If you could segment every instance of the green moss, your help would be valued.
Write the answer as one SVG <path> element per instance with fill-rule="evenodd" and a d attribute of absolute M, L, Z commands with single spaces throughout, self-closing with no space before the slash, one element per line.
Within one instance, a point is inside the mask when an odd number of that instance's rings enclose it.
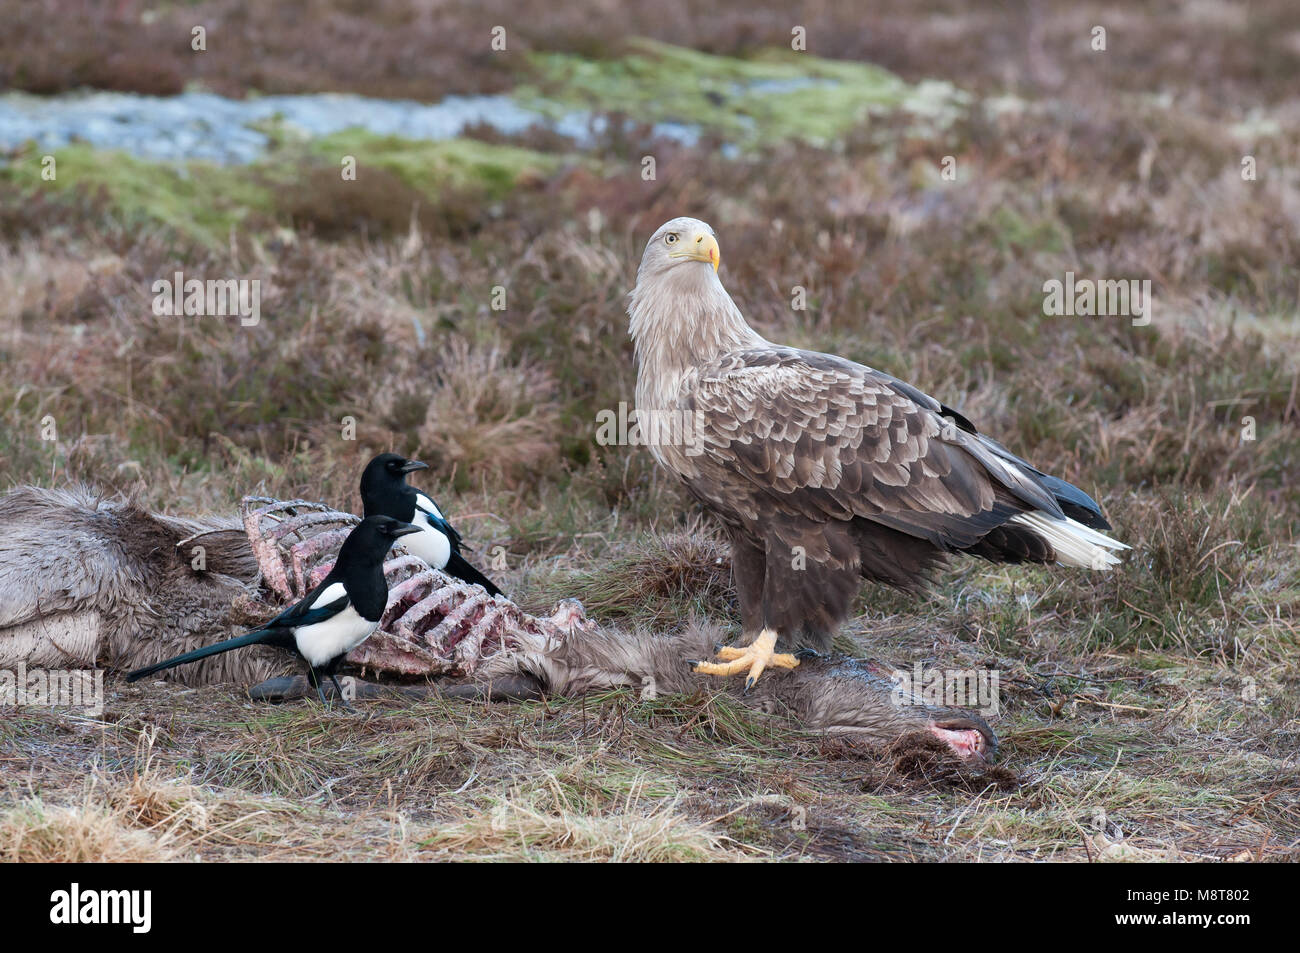
<path fill-rule="evenodd" d="M 61 191 L 78 188 L 105 193 L 111 205 L 128 223 L 155 220 L 206 243 L 223 240 L 230 227 L 239 223 L 250 211 L 270 209 L 274 189 L 264 176 L 249 175 L 246 168 L 224 166 L 198 161 L 183 163 L 149 161 L 114 151 L 101 151 L 85 145 L 74 145 L 53 152 L 57 176 L 52 182 L 41 179 L 41 157 L 33 153 L 7 165 L 0 165 L 0 181 L 34 189 L 47 188 Z"/>
<path fill-rule="evenodd" d="M 568 54 L 538 53 L 529 56 L 537 80 L 514 91 L 520 101 L 556 116 L 574 108 L 623 113 L 644 121 L 688 123 L 710 129 L 742 143 L 753 144 L 797 137 L 816 145 L 829 145 L 865 121 L 872 112 L 905 108 L 923 116 L 940 117 L 964 96 L 946 84 L 928 82 L 914 87 L 888 71 L 869 64 L 829 60 L 794 51 L 766 50 L 746 59 L 717 56 L 647 40 L 633 40 L 626 55 L 616 59 L 592 60 Z"/>
<path fill-rule="evenodd" d="M 57 176 L 52 182 L 41 179 L 41 156 L 32 153 L 0 167 L 0 181 L 22 188 L 66 191 L 78 188 L 105 195 L 110 209 L 129 224 L 157 221 L 202 244 L 211 246 L 226 243 L 231 228 L 254 222 L 257 228 L 293 217 L 286 213 L 285 200 L 312 175 L 340 170 L 342 155 L 355 156 L 360 179 L 367 166 L 391 173 L 435 204 L 439 195 L 467 191 L 500 199 L 523 181 L 552 172 L 563 159 L 525 149 L 462 139 L 422 143 L 389 136 L 376 136 L 355 128 L 309 142 L 281 138 L 263 160 L 247 166 L 225 166 L 202 161 L 175 162 L 151 161 L 120 152 L 98 150 L 82 144 L 55 151 Z"/>
<path fill-rule="evenodd" d="M 411 187 L 428 195 L 437 194 L 447 189 L 481 191 L 498 198 L 509 192 L 522 181 L 553 172 L 563 160 L 559 157 L 519 147 L 492 144 L 472 139 L 456 139 L 436 141 L 417 141 L 374 134 L 359 128 L 353 128 L 314 140 L 308 147 L 312 156 L 337 166 L 345 154 L 357 158 L 359 174 L 367 164 L 383 169 L 399 178 Z"/>

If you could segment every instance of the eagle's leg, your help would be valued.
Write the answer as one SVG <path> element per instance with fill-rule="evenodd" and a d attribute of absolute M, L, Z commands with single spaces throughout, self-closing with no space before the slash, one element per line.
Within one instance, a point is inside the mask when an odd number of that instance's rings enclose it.
<path fill-rule="evenodd" d="M 736 528 L 731 533 L 733 571 L 744 634 L 758 633 L 747 647 L 724 646 L 718 650 L 716 662 L 697 662 L 695 672 L 718 676 L 729 676 L 747 672 L 746 691 L 752 686 L 767 667 L 795 668 L 800 660 L 792 654 L 774 652 L 778 632 L 765 623 L 764 586 L 767 573 L 767 558 L 764 546 L 754 540 L 742 529 Z"/>
<path fill-rule="evenodd" d="M 718 651 L 718 662 L 698 662 L 695 669 L 698 673 L 719 676 L 729 676 L 747 672 L 745 687 L 746 692 L 752 687 L 765 669 L 771 667 L 791 669 L 799 666 L 799 659 L 793 654 L 776 652 L 777 631 L 765 628 L 749 646 L 741 647 L 724 646 Z"/>
<path fill-rule="evenodd" d="M 696 672 L 714 675 L 733 675 L 747 670 L 746 690 L 752 687 L 766 667 L 794 669 L 803 659 L 817 655 L 817 649 L 829 650 L 834 629 L 844 617 L 859 584 L 857 546 L 849 524 L 834 522 L 818 526 L 812 534 L 801 537 L 799 525 L 774 525 L 775 531 L 760 544 L 738 532 L 733 533 L 733 566 L 745 632 L 760 631 L 748 647 L 722 647 L 717 662 L 697 665 Z M 778 636 L 799 650 L 792 654 L 775 652 Z M 796 547 L 785 541 L 789 539 L 801 540 Z"/>

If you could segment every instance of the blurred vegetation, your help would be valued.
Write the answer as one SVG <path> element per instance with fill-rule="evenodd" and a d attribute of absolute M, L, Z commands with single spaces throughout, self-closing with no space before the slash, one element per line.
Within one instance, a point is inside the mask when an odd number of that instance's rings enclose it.
<path fill-rule="evenodd" d="M 931 82 L 922 93 L 887 71 L 869 64 L 828 60 L 795 51 L 763 50 L 745 58 L 717 56 L 646 40 L 632 40 L 620 57 L 597 59 L 566 53 L 533 53 L 527 63 L 536 74 L 535 85 L 523 85 L 515 95 L 557 115 L 575 107 L 617 112 L 641 122 L 690 123 L 752 145 L 794 138 L 829 147 L 867 120 L 872 111 L 883 112 L 907 107 L 936 120 L 955 108 L 963 95 L 950 86 Z"/>

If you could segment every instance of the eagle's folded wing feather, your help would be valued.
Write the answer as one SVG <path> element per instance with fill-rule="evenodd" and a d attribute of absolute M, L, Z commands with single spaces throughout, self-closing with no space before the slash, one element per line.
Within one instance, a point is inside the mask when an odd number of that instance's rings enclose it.
<path fill-rule="evenodd" d="M 736 352 L 688 379 L 681 398 L 682 409 L 693 415 L 699 429 L 696 464 L 702 478 L 692 489 L 701 495 L 724 494 L 735 480 L 816 520 L 862 517 L 949 549 L 966 548 L 1018 513 L 1036 508 L 1060 516 L 1055 500 L 1032 475 L 999 458 L 977 435 L 955 424 L 945 426 L 942 404 L 891 377 L 841 358 L 786 348 L 766 348 Z"/>

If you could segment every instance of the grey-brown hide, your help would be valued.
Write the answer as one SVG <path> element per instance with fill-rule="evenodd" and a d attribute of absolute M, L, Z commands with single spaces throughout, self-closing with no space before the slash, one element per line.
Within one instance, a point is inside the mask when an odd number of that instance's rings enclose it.
<path fill-rule="evenodd" d="M 897 689 L 897 684 L 870 662 L 840 657 L 807 661 L 792 671 L 772 673 L 746 693 L 736 684 L 724 686 L 746 704 L 772 714 L 788 715 L 812 729 L 886 743 L 912 732 L 929 732 L 933 727 L 979 731 L 986 741 L 985 755 L 991 758 L 996 751 L 996 736 L 982 717 L 965 710 L 931 706 Z M 479 674 L 483 680 L 523 672 L 531 675 L 555 694 L 571 697 L 622 687 L 666 693 L 690 693 L 703 687 L 718 688 L 717 682 L 693 672 L 694 661 L 713 654 L 720 631 L 694 625 L 675 635 L 612 631 L 587 622 L 578 624 L 570 637 L 523 654 L 511 667 L 485 665 Z"/>
<path fill-rule="evenodd" d="M 238 521 L 177 519 L 152 513 L 131 501 L 105 499 L 86 486 L 63 490 L 20 487 L 0 497 L 0 667 L 26 666 L 56 668 L 99 666 L 111 668 L 137 667 L 238 634 L 256 600 L 257 565 Z M 188 684 L 262 677 L 287 669 L 284 654 L 265 648 L 215 657 L 204 668 L 180 667 L 174 677 Z M 179 550 L 176 543 L 202 531 L 202 549 Z"/>

